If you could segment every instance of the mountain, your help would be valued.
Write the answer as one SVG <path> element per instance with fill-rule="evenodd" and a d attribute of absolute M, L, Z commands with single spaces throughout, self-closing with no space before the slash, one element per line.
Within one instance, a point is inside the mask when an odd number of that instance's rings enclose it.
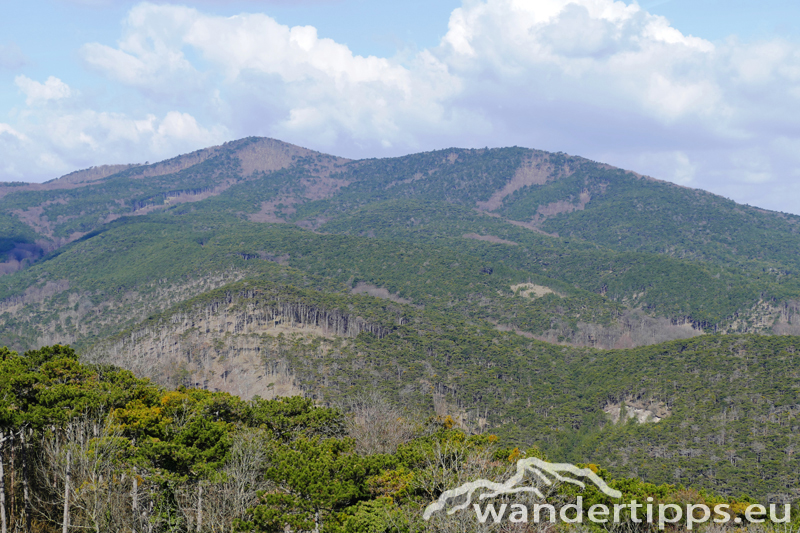
<path fill-rule="evenodd" d="M 570 460 L 600 462 L 616 472 L 731 491 L 741 482 L 777 499 L 791 495 L 797 438 L 796 354 L 800 332 L 800 217 L 738 204 L 703 191 L 686 188 L 578 157 L 521 148 L 442 150 L 387 159 L 348 160 L 269 139 L 246 138 L 153 164 L 104 166 L 75 172 L 43 184 L 2 184 L 0 190 L 0 344 L 19 350 L 69 342 L 89 361 L 124 366 L 167 386 L 189 385 L 232 392 L 244 397 L 301 394 L 330 403 L 357 391 L 377 389 L 398 404 L 453 417 L 471 431 L 490 431 Z"/>
<path fill-rule="evenodd" d="M 0 247 L 1 269 L 5 273 L 13 271 L 51 251 L 76 240 L 122 216 L 143 215 L 185 202 L 195 202 L 218 195 L 235 184 L 293 166 L 297 160 L 318 162 L 310 175 L 323 176 L 326 169 L 347 161 L 269 139 L 247 139 L 202 150 L 150 165 L 110 165 L 78 171 L 43 184 L 10 183 L 0 185 L 0 200 L 2 204 L 2 220 L 0 224 L 4 238 Z"/>

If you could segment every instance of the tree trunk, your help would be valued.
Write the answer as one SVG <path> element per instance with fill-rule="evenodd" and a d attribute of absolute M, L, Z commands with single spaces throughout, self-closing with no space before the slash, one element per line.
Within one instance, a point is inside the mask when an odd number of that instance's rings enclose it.
<path fill-rule="evenodd" d="M 132 484 L 132 508 L 134 516 L 138 516 L 138 480 L 135 468 L 134 470 L 132 478 L 133 479 Z"/>
<path fill-rule="evenodd" d="M 3 432 L 0 432 L 0 533 L 7 533 L 6 505 L 5 490 L 4 465 L 4 446 L 5 436 Z"/>
<path fill-rule="evenodd" d="M 196 530 L 198 533 L 201 532 L 202 524 L 202 483 L 198 480 L 198 496 L 196 524 Z"/>
<path fill-rule="evenodd" d="M 10 439 L 10 463 L 11 468 L 9 478 L 9 517 L 15 520 L 17 508 L 16 507 L 17 505 L 15 488 L 17 471 L 16 466 L 16 447 L 14 430 L 12 430 L 9 435 Z"/>
<path fill-rule="evenodd" d="M 69 509 L 70 472 L 71 464 L 71 450 L 67 450 L 64 492 L 63 520 L 62 523 L 62 533 L 68 533 L 70 518 Z"/>
<path fill-rule="evenodd" d="M 24 427 L 21 433 L 22 457 L 23 492 L 25 523 L 25 529 L 26 533 L 31 533 L 31 507 L 29 487 L 28 464 L 26 434 L 25 436 L 26 430 Z"/>

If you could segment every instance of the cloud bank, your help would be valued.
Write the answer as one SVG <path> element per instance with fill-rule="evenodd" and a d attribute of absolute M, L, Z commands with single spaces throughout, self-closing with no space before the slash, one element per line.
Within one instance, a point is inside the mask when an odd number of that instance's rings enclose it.
<path fill-rule="evenodd" d="M 800 197 L 800 132 L 796 126 L 800 100 L 800 46 L 781 39 L 746 44 L 733 39 L 714 43 L 680 33 L 665 20 L 637 6 L 609 0 L 468 0 L 451 14 L 445 35 L 437 47 L 391 58 L 355 56 L 345 45 L 319 36 L 314 26 L 288 27 L 261 13 L 222 17 L 178 5 L 139 4 L 129 11 L 117 44 L 88 43 L 79 51 L 84 65 L 140 104 L 118 113 L 105 112 L 57 77 L 38 82 L 20 75 L 15 80 L 27 104 L 11 124 L 0 124 L 0 143 L 24 146 L 16 160 L 6 163 L 3 178 L 42 177 L 90 163 L 153 159 L 247 135 L 266 135 L 352 158 L 394 155 L 449 146 L 490 146 L 519 145 L 583 155 L 693 187 L 706 188 L 743 202 L 797 212 L 790 199 Z"/>

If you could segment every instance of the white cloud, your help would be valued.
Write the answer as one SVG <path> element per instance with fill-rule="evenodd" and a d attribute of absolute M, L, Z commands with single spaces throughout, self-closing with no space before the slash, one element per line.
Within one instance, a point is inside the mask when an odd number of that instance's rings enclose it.
<path fill-rule="evenodd" d="M 492 0 L 468 3 L 453 12 L 441 46 L 404 61 L 354 55 L 345 45 L 318 36 L 315 27 L 288 27 L 261 13 L 220 18 L 183 6 L 141 4 L 131 9 L 125 22 L 125 33 L 116 48 L 96 43 L 87 44 L 82 51 L 87 63 L 107 76 L 157 98 L 173 93 L 208 101 L 222 99 L 223 120 L 243 120 L 245 129 L 254 112 L 269 118 L 259 132 L 335 146 L 387 146 L 413 148 L 431 131 L 450 136 L 478 123 L 495 124 L 489 129 L 506 129 L 502 114 L 486 114 L 486 103 L 502 98 L 504 108 L 517 107 L 530 112 L 530 99 L 555 100 L 558 105 L 589 105 L 609 109 L 620 108 L 667 126 L 685 118 L 712 117 L 715 129 L 729 129 L 730 110 L 715 72 L 716 47 L 707 41 L 679 33 L 663 18 L 647 13 L 638 6 L 610 0 Z M 189 53 L 202 56 L 203 63 L 188 60 Z"/>
<path fill-rule="evenodd" d="M 668 122 L 684 116 L 713 111 L 720 106 L 719 88 L 707 70 L 714 57 L 715 47 L 711 42 L 684 35 L 670 27 L 665 18 L 646 13 L 638 5 L 608 0 L 489 0 L 470 4 L 454 11 L 440 50 L 446 62 L 455 67 L 455 72 L 480 85 L 479 77 L 491 77 L 515 88 L 514 96 L 559 97 L 604 106 L 638 107 L 638 111 L 660 121 Z"/>
<path fill-rule="evenodd" d="M 13 138 L 19 141 L 23 141 L 26 140 L 26 136 L 23 134 L 17 131 L 12 127 L 8 124 L 0 123 L 0 136 L 8 136 L 9 138 Z"/>
<path fill-rule="evenodd" d="M 96 43 L 86 44 L 82 49 L 82 57 L 89 67 L 123 84 L 139 88 L 152 96 L 179 95 L 198 90 L 202 85 L 202 77 L 183 53 L 183 37 L 198 16 L 197 11 L 186 8 L 143 4 L 131 9 L 125 22 L 125 33 L 116 48 Z"/>
<path fill-rule="evenodd" d="M 210 16 L 191 8 L 165 5 L 141 4 L 130 11 L 125 24 L 125 33 L 117 48 L 95 43 L 83 47 L 83 58 L 95 69 L 114 79 L 151 95 L 165 95 L 174 90 L 189 98 L 203 98 L 240 127 L 231 126 L 242 134 L 257 133 L 283 137 L 294 141 L 352 150 L 353 145 L 399 146 L 417 146 L 417 123 L 436 130 L 446 129 L 450 120 L 442 102 L 459 91 L 460 81 L 449 75 L 447 67 L 429 52 L 423 51 L 404 65 L 390 59 L 354 55 L 347 46 L 319 36 L 312 26 L 288 27 L 261 13 L 229 17 Z M 202 72 L 187 60 L 187 50 L 202 57 L 206 69 Z M 254 114 L 266 118 L 255 132 L 250 131 Z"/>
<path fill-rule="evenodd" d="M 26 95 L 26 104 L 29 105 L 46 102 L 50 100 L 57 100 L 67 98 L 72 94 L 69 86 L 56 77 L 51 76 L 46 80 L 44 84 L 37 82 L 23 75 L 15 76 L 15 83 L 20 90 Z"/>
<path fill-rule="evenodd" d="M 23 132 L 7 124 L 0 124 L 0 153 L 14 153 L 14 157 L 5 158 L 4 166 L 0 166 L 0 180 L 31 180 L 40 181 L 57 177 L 77 169 L 99 164 L 122 163 L 133 163 L 167 158 L 203 147 L 218 144 L 230 138 L 230 133 L 222 127 L 204 128 L 189 113 L 169 112 L 160 118 L 150 114 L 137 119 L 120 113 L 98 112 L 89 109 L 68 111 L 43 108 L 30 108 L 21 113 L 18 121 L 26 126 Z"/>

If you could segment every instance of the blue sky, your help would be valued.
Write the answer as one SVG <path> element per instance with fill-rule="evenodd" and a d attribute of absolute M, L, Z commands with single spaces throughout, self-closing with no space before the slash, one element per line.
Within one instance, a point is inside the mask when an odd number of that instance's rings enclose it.
<path fill-rule="evenodd" d="M 318 150 L 354 158 L 391 156 L 446 147 L 523 146 L 580 155 L 769 209 L 800 214 L 800 3 L 783 1 L 643 0 L 638 4 L 609 0 L 490 0 L 385 2 L 363 0 L 140 2 L 114 0 L 34 0 L 0 5 L 0 180 L 42 181 L 91 165 L 152 161 L 248 135 L 270 136 Z"/>

